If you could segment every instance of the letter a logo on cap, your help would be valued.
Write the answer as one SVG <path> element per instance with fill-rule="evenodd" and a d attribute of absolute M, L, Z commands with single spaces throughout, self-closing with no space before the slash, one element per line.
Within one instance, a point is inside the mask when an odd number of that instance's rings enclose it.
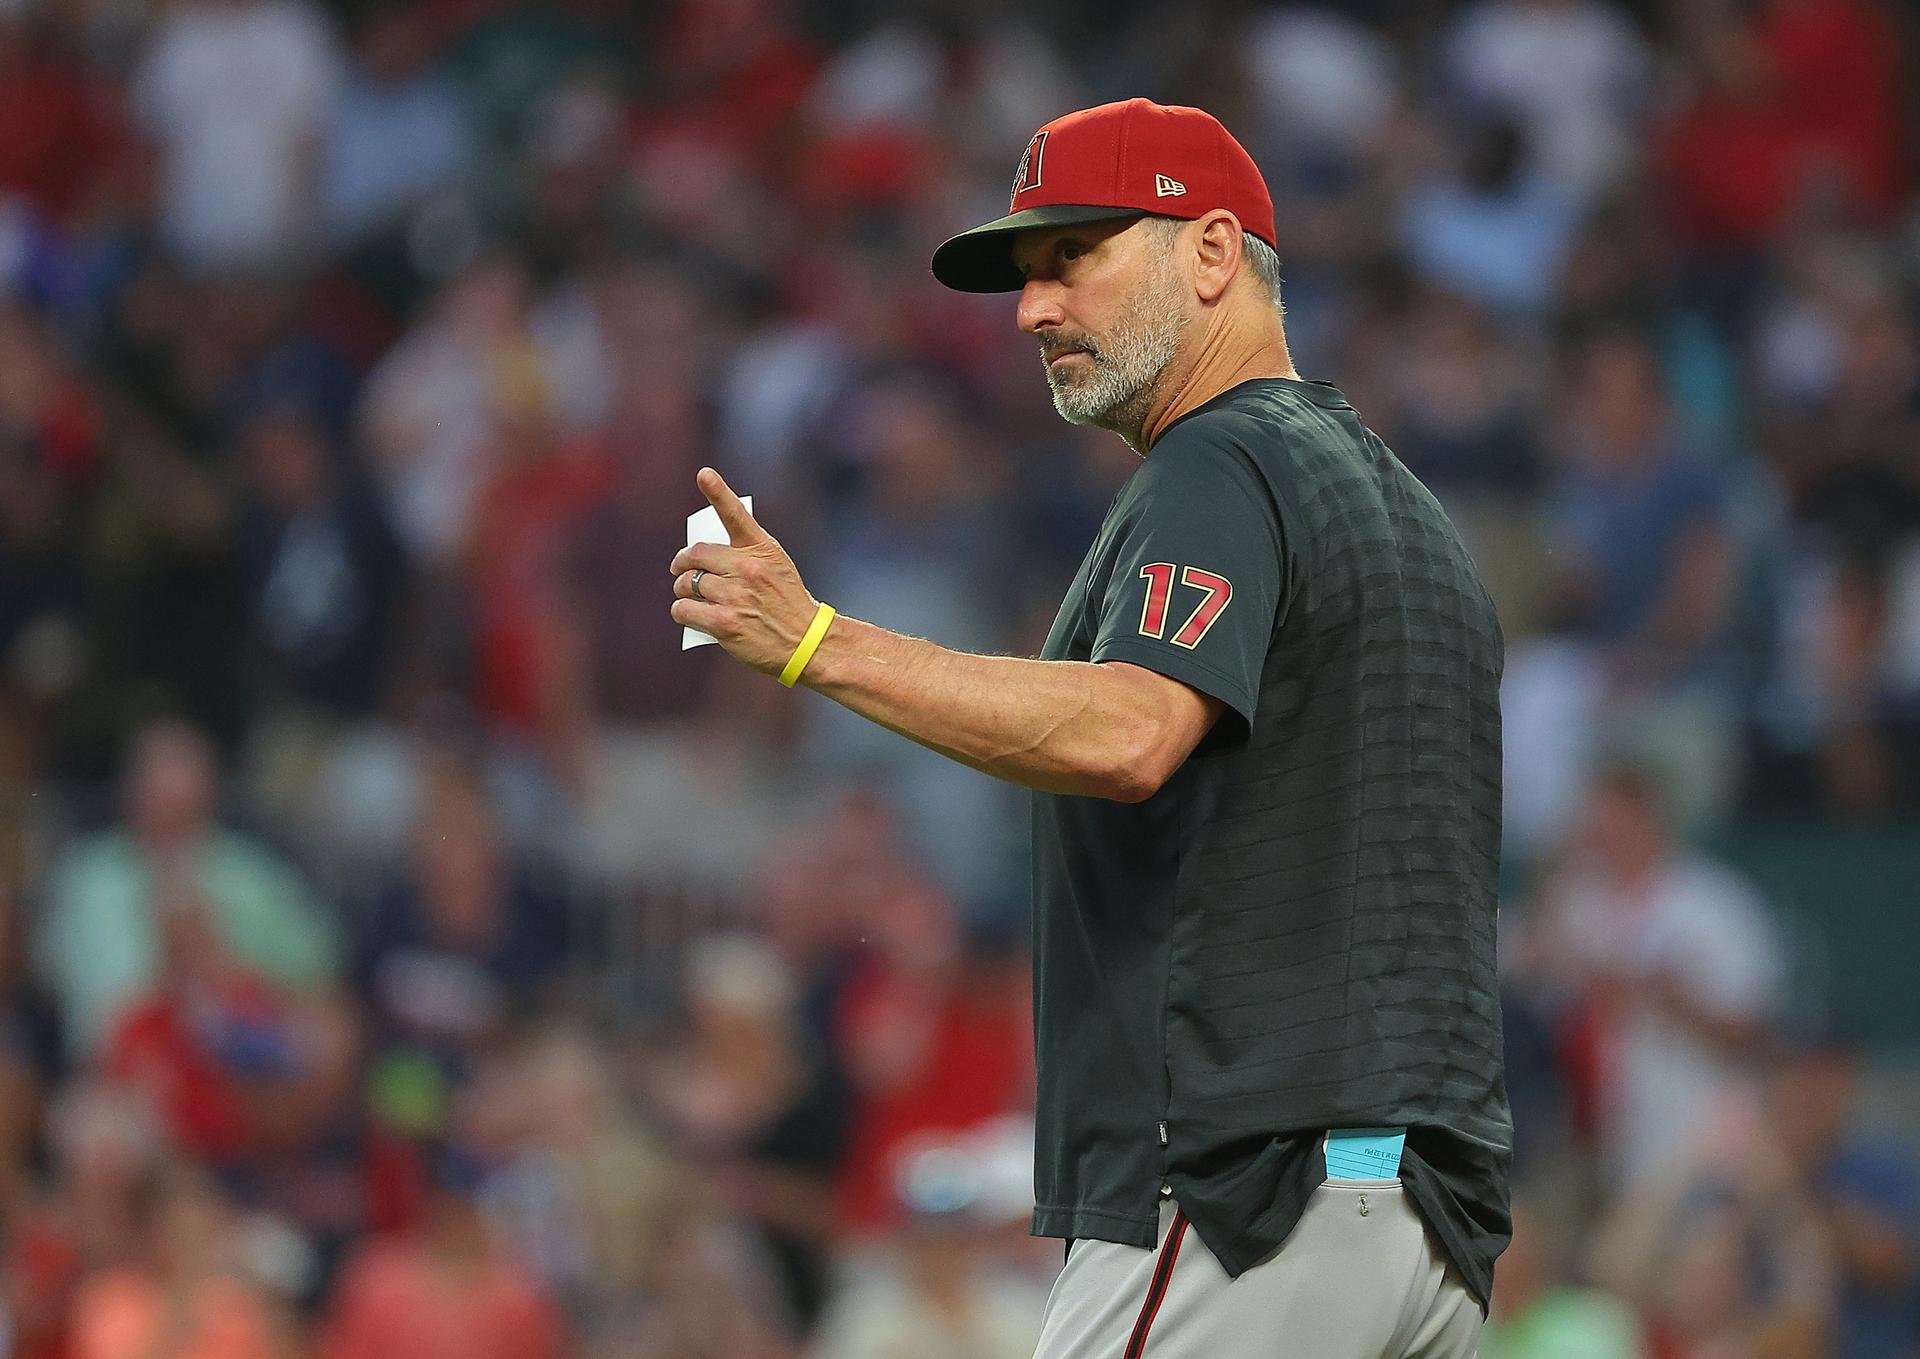
<path fill-rule="evenodd" d="M 1012 197 L 1017 198 L 1020 193 L 1040 186 L 1045 143 L 1049 134 L 1044 130 L 1036 133 L 1028 144 L 1018 166 L 1012 187 Z"/>
<path fill-rule="evenodd" d="M 1157 197 L 1167 197 L 1184 195 L 1188 192 L 1187 187 L 1183 183 L 1164 174 L 1155 174 L 1155 191 Z"/>

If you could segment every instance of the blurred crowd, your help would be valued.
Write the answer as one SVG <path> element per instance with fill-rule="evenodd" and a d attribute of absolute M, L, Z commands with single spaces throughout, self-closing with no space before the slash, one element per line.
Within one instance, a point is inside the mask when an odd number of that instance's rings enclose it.
<path fill-rule="evenodd" d="M 998 212 L 1030 130 L 1071 107 L 1138 94 L 1207 106 L 1253 150 L 1275 194 L 1297 365 L 1340 385 L 1467 533 L 1506 624 L 1509 897 L 1503 916 L 1518 1201 L 1485 1349 L 1498 1359 L 1910 1359 L 1920 1353 L 1920 1180 L 1911 1146 L 1859 1112 L 1861 1052 L 1834 1024 L 1795 927 L 1699 837 L 1751 824 L 1911 825 L 1920 805 L 1920 290 L 1920 18 L 1877 0 L 1355 0 L 1269 5 L 1192 0 L 0 0 L 0 1354 L 44 1359 L 1027 1359 L 1060 1247 L 1026 1238 L 1031 1156 L 1024 797 L 706 650 L 683 653 L 666 607 L 699 465 L 718 465 L 841 611 L 964 649 L 1031 654 L 1134 455 L 1114 437 L 1059 424 L 1009 301 L 940 291 L 925 262 L 945 234 Z"/>

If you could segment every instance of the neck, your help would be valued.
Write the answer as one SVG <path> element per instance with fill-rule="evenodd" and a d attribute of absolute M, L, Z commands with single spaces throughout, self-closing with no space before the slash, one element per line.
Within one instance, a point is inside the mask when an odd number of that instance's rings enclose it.
<path fill-rule="evenodd" d="M 1260 378 L 1278 377 L 1298 379 L 1277 315 L 1269 312 L 1251 321 L 1243 316 L 1226 315 L 1223 310 L 1205 323 L 1203 333 L 1190 355 L 1170 366 L 1143 418 L 1138 433 L 1127 438 L 1131 446 L 1144 456 L 1168 426 L 1181 417 L 1241 383 Z"/>

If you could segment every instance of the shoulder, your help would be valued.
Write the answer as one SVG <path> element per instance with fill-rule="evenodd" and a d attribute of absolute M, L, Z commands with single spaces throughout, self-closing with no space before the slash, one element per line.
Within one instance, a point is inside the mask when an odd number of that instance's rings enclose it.
<path fill-rule="evenodd" d="M 101 877 L 126 875 L 137 866 L 137 858 L 130 838 L 118 831 L 104 831 L 87 835 L 71 843 L 55 860 L 49 876 L 54 895 L 97 882 Z"/>
<path fill-rule="evenodd" d="M 1274 449 L 1290 438 L 1286 423 L 1238 403 L 1196 412 L 1173 425 L 1150 449 L 1137 480 L 1147 489 L 1166 484 L 1206 481 L 1235 485 L 1250 490 L 1270 481 L 1263 470 Z"/>
<path fill-rule="evenodd" d="M 1115 506 L 1116 518 L 1126 532 L 1144 526 L 1184 525 L 1189 533 L 1204 535 L 1250 531 L 1262 524 L 1275 539 L 1281 538 L 1284 519 L 1273 478 L 1266 474 L 1249 442 L 1230 419 L 1207 412 L 1184 421 L 1155 444 Z"/>

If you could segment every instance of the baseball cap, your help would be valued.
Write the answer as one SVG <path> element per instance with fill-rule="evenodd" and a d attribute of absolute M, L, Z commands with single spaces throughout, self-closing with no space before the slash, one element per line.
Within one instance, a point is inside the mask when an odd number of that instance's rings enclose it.
<path fill-rule="evenodd" d="M 1147 214 L 1191 220 L 1219 207 L 1232 211 L 1247 231 L 1275 247 L 1274 213 L 1270 193 L 1252 157 L 1216 118 L 1202 110 L 1138 98 L 1071 112 L 1041 127 L 1029 141 L 1015 173 L 1008 214 L 946 240 L 932 256 L 932 272 L 946 287 L 967 292 L 1019 291 L 1025 282 L 1010 258 L 1010 236 L 1023 230 Z"/>

